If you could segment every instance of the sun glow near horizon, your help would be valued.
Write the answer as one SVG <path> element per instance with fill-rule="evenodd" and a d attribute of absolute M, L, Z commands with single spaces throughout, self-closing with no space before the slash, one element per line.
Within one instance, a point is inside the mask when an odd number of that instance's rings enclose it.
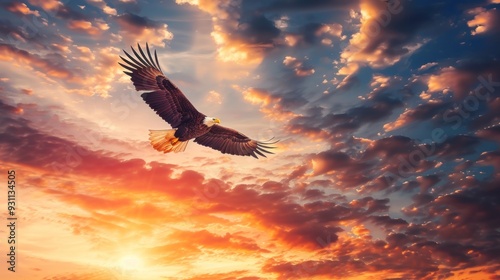
<path fill-rule="evenodd" d="M 139 256 L 134 254 L 127 254 L 122 257 L 118 260 L 117 265 L 122 271 L 137 272 L 145 269 L 144 264 L 143 258 Z"/>

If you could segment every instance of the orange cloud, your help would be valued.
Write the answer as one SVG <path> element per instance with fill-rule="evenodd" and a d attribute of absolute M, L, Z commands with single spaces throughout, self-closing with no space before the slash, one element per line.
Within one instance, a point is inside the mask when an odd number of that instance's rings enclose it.
<path fill-rule="evenodd" d="M 472 35 L 475 35 L 489 32 L 498 27 L 500 20 L 500 15 L 495 8 L 487 10 L 483 8 L 478 8 L 468 11 L 469 14 L 474 16 L 474 18 L 466 23 L 469 27 L 473 29 L 471 32 Z"/>
<path fill-rule="evenodd" d="M 6 9 L 11 12 L 22 15 L 30 15 L 40 16 L 39 12 L 35 10 L 31 10 L 25 3 L 17 2 L 12 2 L 6 6 Z"/>
<path fill-rule="evenodd" d="M 436 62 L 430 62 L 428 63 L 427 63 L 423 65 L 420 67 L 419 67 L 418 71 L 424 71 L 429 69 L 439 64 Z"/>
<path fill-rule="evenodd" d="M 283 64 L 288 67 L 294 69 L 295 74 L 300 77 L 309 76 L 315 73 L 315 71 L 313 68 L 305 67 L 302 62 L 297 59 L 297 58 L 289 56 L 286 56 L 284 60 L 283 59 Z"/>
<path fill-rule="evenodd" d="M 239 15 L 237 11 L 240 10 L 241 3 L 225 0 L 219 0 L 215 1 L 207 0 L 175 0 L 179 4 L 188 4 L 197 6 L 200 9 L 208 13 L 212 16 L 213 30 L 211 35 L 217 46 L 217 57 L 222 61 L 227 62 L 231 61 L 243 64 L 249 64 L 254 65 L 258 64 L 262 61 L 265 51 L 273 46 L 272 42 L 268 38 L 259 42 L 253 42 L 249 39 L 253 35 L 245 36 L 239 36 L 239 34 L 249 31 L 249 24 L 239 24 Z M 280 32 L 275 26 L 275 31 Z"/>
<path fill-rule="evenodd" d="M 477 76 L 472 73 L 466 71 L 460 70 L 450 66 L 445 68 L 440 69 L 437 74 L 433 74 L 427 77 L 427 81 L 428 91 L 433 93 L 440 92 L 446 93 L 450 91 L 457 97 L 462 97 L 466 95 L 469 90 L 469 88 L 473 83 L 477 81 Z"/>
<path fill-rule="evenodd" d="M 279 102 L 279 99 L 274 97 L 270 95 L 267 91 L 255 88 L 250 88 L 248 89 L 243 91 L 243 95 L 244 99 L 248 101 L 252 104 L 256 104 L 264 106 L 267 106 L 271 104 L 271 103 L 275 103 Z"/>
<path fill-rule="evenodd" d="M 92 95 L 96 94 L 104 97 L 108 96 L 108 92 L 111 90 L 113 82 L 114 82 L 121 68 L 116 62 L 116 58 L 120 51 L 118 48 L 112 47 L 105 47 L 95 50 L 90 54 L 88 54 L 88 48 L 80 47 L 80 51 L 84 53 L 84 58 L 94 65 L 85 69 L 83 72 L 84 77 L 74 82 L 84 85 L 83 90 L 81 89 L 75 90 L 76 92 L 87 95 Z"/>
<path fill-rule="evenodd" d="M 400 1 L 383 1 L 361 0 L 360 5 L 361 11 L 359 15 L 360 25 L 359 31 L 353 35 L 349 41 L 349 45 L 344 48 L 340 56 L 342 64 L 346 65 L 337 72 L 341 75 L 350 75 L 356 73 L 360 66 L 367 65 L 376 68 L 381 68 L 395 64 L 404 57 L 411 54 L 423 45 L 421 43 L 411 42 L 411 35 L 405 34 L 395 34 L 395 30 L 387 30 L 394 20 L 395 16 L 402 12 L 403 8 Z M 403 43 L 402 37 L 407 41 Z M 397 35 L 398 40 L 394 40 Z M 401 42 L 394 44 L 395 41 Z"/>
<path fill-rule="evenodd" d="M 75 46 L 78 56 L 75 56 L 74 59 L 80 60 L 85 62 L 89 62 L 95 60 L 95 56 L 92 51 L 88 47 L 84 46 Z"/>
<path fill-rule="evenodd" d="M 320 36 L 326 34 L 328 34 L 335 37 L 341 38 L 343 29 L 342 25 L 338 24 L 339 23 L 336 23 L 332 24 L 324 24 L 317 30 L 316 31 L 316 36 Z"/>
<path fill-rule="evenodd" d="M 393 122 L 387 123 L 383 125 L 384 130 L 387 132 L 387 131 L 391 131 L 399 128 L 402 127 L 408 123 L 408 120 L 405 115 L 409 111 L 406 111 L 398 117 L 398 119 Z"/>
<path fill-rule="evenodd" d="M 60 1 L 56 0 L 29 0 L 29 2 L 33 5 L 41 7 L 45 10 L 47 11 L 51 11 L 55 10 L 61 6 L 62 5 Z"/>
<path fill-rule="evenodd" d="M 117 10 L 108 6 L 104 0 L 89 0 L 88 2 L 102 9 L 105 14 L 112 15 L 117 15 Z"/>
<path fill-rule="evenodd" d="M 296 45 L 302 39 L 301 36 L 292 34 L 287 34 L 285 37 L 285 41 L 288 45 L 292 47 Z"/>
<path fill-rule="evenodd" d="M 372 80 L 370 85 L 372 88 L 375 87 L 387 87 L 391 79 L 390 77 L 377 74 L 375 74 L 374 76 L 373 74 Z"/>
<path fill-rule="evenodd" d="M 211 34 L 215 42 L 218 46 L 217 51 L 218 58 L 222 61 L 227 62 L 233 62 L 254 64 L 258 64 L 262 61 L 263 57 L 262 49 L 258 47 L 254 47 L 241 41 L 232 39 L 230 35 L 223 30 L 221 26 L 215 24 L 214 30 Z"/>
<path fill-rule="evenodd" d="M 109 25 L 103 21 L 101 20 L 97 20 L 92 23 L 92 22 L 84 20 L 70 20 L 68 23 L 68 28 L 77 31 L 83 32 L 90 35 L 96 35 L 100 34 L 104 31 L 109 29 Z"/>
<path fill-rule="evenodd" d="M 120 67 L 116 62 L 116 57 L 119 53 L 119 49 L 112 47 L 105 47 L 91 51 L 88 47 L 76 46 L 76 50 L 81 54 L 81 61 L 92 63 L 92 67 L 83 67 L 76 65 L 79 69 L 74 69 L 51 60 L 16 48 L 9 45 L 0 45 L 0 60 L 11 61 L 29 69 L 38 71 L 42 76 L 47 78 L 50 83 L 54 83 L 55 78 L 60 84 L 66 84 L 66 92 L 76 93 L 86 95 L 94 95 L 107 96 L 109 90 L 110 90 L 115 77 L 119 72 Z"/>
<path fill-rule="evenodd" d="M 40 71 L 46 75 L 51 77 L 65 79 L 72 78 L 73 74 L 67 69 L 63 67 L 56 65 L 50 61 L 46 59 L 40 57 L 36 55 L 31 54 L 23 50 L 20 50 L 10 45 L 0 44 L 0 60 L 8 61 L 12 61 L 17 64 L 23 65 L 33 69 L 34 68 Z"/>
<path fill-rule="evenodd" d="M 297 116 L 296 114 L 284 108 L 280 104 L 281 98 L 274 96 L 269 92 L 265 90 L 251 87 L 247 89 L 242 89 L 238 87 L 233 87 L 242 92 L 244 100 L 256 105 L 260 105 L 260 111 L 270 118 L 274 120 L 282 121 L 289 120 L 295 116 Z"/>

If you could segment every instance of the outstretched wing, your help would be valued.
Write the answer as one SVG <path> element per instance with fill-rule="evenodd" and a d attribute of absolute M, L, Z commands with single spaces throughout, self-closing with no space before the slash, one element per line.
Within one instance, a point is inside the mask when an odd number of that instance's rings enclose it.
<path fill-rule="evenodd" d="M 277 143 L 279 141 L 269 142 L 261 142 L 251 139 L 235 130 L 218 125 L 213 125 L 209 132 L 199 137 L 195 138 L 194 142 L 220 151 L 224 153 L 243 156 L 252 156 L 258 159 L 257 155 L 266 157 L 265 153 L 273 154 L 266 149 L 276 148 L 270 145 Z"/>
<path fill-rule="evenodd" d="M 162 72 L 159 64 L 157 55 L 155 50 L 153 60 L 147 43 L 146 42 L 147 57 L 138 43 L 139 54 L 133 47 L 131 47 L 134 57 L 124 50 L 124 52 L 128 59 L 119 56 L 126 64 L 118 63 L 123 67 L 129 71 L 124 71 L 125 74 L 129 75 L 137 91 L 148 90 L 153 90 L 140 95 L 144 100 L 156 113 L 174 128 L 177 128 L 182 122 L 204 118 L 205 116 L 197 111 L 196 109 L 186 97 Z"/>

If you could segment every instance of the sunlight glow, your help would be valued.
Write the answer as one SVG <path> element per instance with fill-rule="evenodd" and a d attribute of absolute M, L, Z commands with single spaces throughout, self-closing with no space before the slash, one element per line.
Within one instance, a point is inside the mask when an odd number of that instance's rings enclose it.
<path fill-rule="evenodd" d="M 143 269 L 143 262 L 141 258 L 135 255 L 126 255 L 124 256 L 118 260 L 118 266 L 121 270 L 126 271 L 132 272 L 133 271 L 138 271 Z"/>

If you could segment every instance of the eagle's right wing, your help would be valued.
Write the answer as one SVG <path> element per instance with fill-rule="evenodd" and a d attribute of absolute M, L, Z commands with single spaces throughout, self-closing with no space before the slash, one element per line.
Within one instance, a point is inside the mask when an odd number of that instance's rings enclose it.
<path fill-rule="evenodd" d="M 148 44 L 146 43 L 147 57 L 138 43 L 139 55 L 133 47 L 131 47 L 133 53 L 135 57 L 130 55 L 124 50 L 125 55 L 128 57 L 128 60 L 120 56 L 120 57 L 126 64 L 118 63 L 130 72 L 124 71 L 125 74 L 129 75 L 137 91 L 148 90 L 153 91 L 144 93 L 141 96 L 148 105 L 163 119 L 170 124 L 173 128 L 177 128 L 183 121 L 193 120 L 206 117 L 198 111 L 180 90 L 162 73 L 155 50 L 154 55 L 155 59 L 154 61 L 149 50 Z"/>
<path fill-rule="evenodd" d="M 225 154 L 230 154 L 242 156 L 251 156 L 257 158 L 259 156 L 266 157 L 265 153 L 273 153 L 267 150 L 275 148 L 273 145 L 279 141 L 269 142 L 262 142 L 251 139 L 243 134 L 233 129 L 221 126 L 216 124 L 212 126 L 210 130 L 205 134 L 194 139 L 194 142 L 199 144 L 220 151 Z"/>

